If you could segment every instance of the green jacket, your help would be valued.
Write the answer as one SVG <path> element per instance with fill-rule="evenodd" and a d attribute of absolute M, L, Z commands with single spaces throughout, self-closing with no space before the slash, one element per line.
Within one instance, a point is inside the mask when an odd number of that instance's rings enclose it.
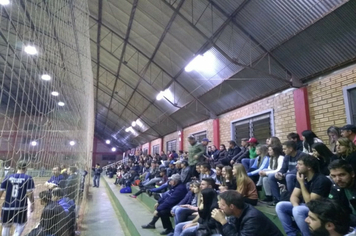
<path fill-rule="evenodd" d="M 249 155 L 250 159 L 253 159 L 257 157 L 256 150 L 256 149 L 257 148 L 253 147 L 249 149 Z"/>
<path fill-rule="evenodd" d="M 200 143 L 196 142 L 195 144 L 190 146 L 188 150 L 188 162 L 189 166 L 197 164 L 197 163 L 203 159 L 203 155 L 205 152 L 205 147 Z M 193 157 L 197 155 L 199 157 L 196 159 Z"/>

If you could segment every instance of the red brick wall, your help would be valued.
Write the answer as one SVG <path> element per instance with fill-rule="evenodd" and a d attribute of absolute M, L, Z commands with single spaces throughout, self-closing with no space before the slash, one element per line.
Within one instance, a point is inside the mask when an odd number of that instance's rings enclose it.
<path fill-rule="evenodd" d="M 178 152 L 178 148 L 179 142 L 178 137 L 179 139 L 178 135 L 178 131 L 177 131 L 175 132 L 174 132 L 165 136 L 163 139 L 163 149 L 167 154 L 167 142 L 172 140 L 176 140 L 177 142 L 177 144 L 174 150 Z"/>

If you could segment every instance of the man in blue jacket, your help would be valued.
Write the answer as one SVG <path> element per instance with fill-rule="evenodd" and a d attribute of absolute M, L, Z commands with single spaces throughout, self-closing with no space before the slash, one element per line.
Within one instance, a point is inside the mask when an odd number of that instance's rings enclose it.
<path fill-rule="evenodd" d="M 171 213 L 171 209 L 183 199 L 187 193 L 187 189 L 185 185 L 181 181 L 179 174 L 173 174 L 169 180 L 169 184 L 172 188 L 162 196 L 155 205 L 154 217 L 150 223 L 141 227 L 147 229 L 155 229 L 155 224 L 160 217 L 161 219 L 164 230 L 160 235 L 166 235 L 174 231 L 170 219 Z"/>

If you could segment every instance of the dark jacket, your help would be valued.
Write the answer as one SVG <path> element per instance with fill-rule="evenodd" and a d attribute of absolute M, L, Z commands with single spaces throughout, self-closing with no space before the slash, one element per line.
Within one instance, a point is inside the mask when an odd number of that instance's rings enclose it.
<path fill-rule="evenodd" d="M 220 151 L 220 149 L 218 152 L 214 154 L 214 161 L 216 162 L 223 158 L 225 158 L 227 155 L 227 151 L 225 150 Z"/>
<path fill-rule="evenodd" d="M 282 167 L 279 172 L 283 174 L 287 173 L 288 172 L 296 173 L 296 167 L 298 159 L 299 159 L 301 156 L 306 155 L 308 155 L 300 151 L 297 151 L 296 154 L 297 155 L 293 157 L 289 155 L 286 155 L 284 158 Z"/>
<path fill-rule="evenodd" d="M 344 160 L 353 167 L 354 170 L 356 170 L 356 152 L 354 152 L 349 155 L 345 157 L 343 156 L 339 157 Z"/>
<path fill-rule="evenodd" d="M 332 185 L 331 190 L 329 196 L 329 198 L 335 200 L 347 209 L 348 209 L 350 216 L 351 221 L 351 225 L 352 227 L 356 227 L 356 216 L 353 212 L 351 208 L 351 205 L 355 212 L 356 208 L 356 180 L 354 184 L 350 189 L 352 192 L 352 201 L 350 202 L 347 197 L 345 193 L 345 189 L 344 188 L 340 188 L 335 184 Z"/>
<path fill-rule="evenodd" d="M 171 189 L 161 198 L 158 201 L 159 206 L 157 207 L 157 211 L 170 210 L 171 210 L 171 208 L 179 203 L 185 196 L 187 192 L 187 189 L 185 185 L 186 184 L 180 183 L 179 184 L 175 186 Z"/>
<path fill-rule="evenodd" d="M 45 207 L 42 212 L 40 222 L 40 226 L 45 234 L 48 235 L 52 235 L 59 236 L 64 235 L 65 226 L 69 221 L 70 220 L 66 217 L 67 215 L 64 210 L 63 207 L 56 202 L 49 202 Z"/>
<path fill-rule="evenodd" d="M 99 174 L 99 177 L 102 172 L 102 168 L 101 167 L 95 168 L 97 167 L 93 168 L 94 174 L 95 175 L 97 175 L 98 176 Z"/>
<path fill-rule="evenodd" d="M 229 159 L 230 160 L 231 160 L 237 155 L 241 152 L 241 148 L 238 146 L 233 147 L 235 148 L 229 148 L 225 157 Z"/>
<path fill-rule="evenodd" d="M 299 151 L 303 151 L 303 141 L 297 141 L 297 150 Z"/>
<path fill-rule="evenodd" d="M 181 173 L 180 174 L 181 178 L 181 182 L 184 183 L 188 183 L 186 182 L 190 181 L 190 176 L 191 178 L 190 172 L 190 168 L 189 166 L 183 169 L 181 169 Z"/>
<path fill-rule="evenodd" d="M 194 199 L 195 195 L 193 192 L 189 191 L 188 192 L 182 200 L 177 204 L 178 206 L 187 204 L 191 204 L 192 200 Z"/>
<path fill-rule="evenodd" d="M 78 191 L 79 178 L 77 174 L 71 174 L 73 175 L 69 175 L 65 182 L 65 186 L 64 190 L 67 198 L 68 197 L 70 199 L 76 200 Z"/>
<path fill-rule="evenodd" d="M 241 151 L 235 156 L 231 159 L 235 161 L 233 162 L 237 162 L 240 163 L 242 159 L 247 158 L 249 158 L 249 151 L 248 147 L 241 147 Z"/>
<path fill-rule="evenodd" d="M 245 203 L 244 209 L 240 217 L 235 219 L 234 225 L 229 223 L 225 224 L 222 228 L 223 232 L 222 236 L 284 236 L 274 223 L 261 212 L 256 209 L 251 205 Z"/>

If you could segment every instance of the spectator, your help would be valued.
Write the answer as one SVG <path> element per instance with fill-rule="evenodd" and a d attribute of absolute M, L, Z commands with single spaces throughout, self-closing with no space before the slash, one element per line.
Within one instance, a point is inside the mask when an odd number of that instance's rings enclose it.
<path fill-rule="evenodd" d="M 237 192 L 239 192 L 243 197 L 245 202 L 252 205 L 256 206 L 258 201 L 258 195 L 256 187 L 254 182 L 248 177 L 245 169 L 242 165 L 242 164 L 238 163 L 233 166 L 233 168 L 232 172 L 235 178 L 236 178 Z"/>
<path fill-rule="evenodd" d="M 312 145 L 315 143 L 322 143 L 322 141 L 317 137 L 315 133 L 310 130 L 305 130 L 302 132 L 303 140 L 303 152 L 311 155 L 312 153 Z"/>
<path fill-rule="evenodd" d="M 337 150 L 337 151 L 339 158 L 345 160 L 352 166 L 355 171 L 356 169 L 356 147 L 355 145 L 350 139 L 346 138 L 339 138 L 336 144 Z"/>
<path fill-rule="evenodd" d="M 225 165 L 229 165 L 229 164 L 236 155 L 238 155 L 238 152 L 239 154 L 241 150 L 240 147 L 238 147 L 235 141 L 231 140 L 229 142 L 229 147 L 226 154 L 225 154 L 223 158 L 220 157 L 220 153 L 219 155 L 219 159 L 221 164 Z M 222 145 L 221 147 L 220 145 L 220 151 L 221 149 Z"/>
<path fill-rule="evenodd" d="M 72 166 L 67 169 L 68 171 L 68 176 L 66 180 L 65 181 L 65 185 L 64 189 L 66 197 L 75 201 L 77 198 L 78 194 L 78 190 L 79 178 L 77 174 L 77 168 L 74 166 Z"/>
<path fill-rule="evenodd" d="M 161 235 L 165 235 L 173 232 L 173 228 L 169 218 L 172 207 L 179 203 L 183 199 L 187 192 L 186 186 L 182 183 L 178 174 L 174 174 L 170 179 L 169 183 L 172 188 L 165 194 L 159 199 L 155 206 L 154 216 L 151 222 L 146 225 L 143 225 L 142 228 L 147 229 L 155 229 L 155 224 L 159 218 L 161 218 L 162 224 L 165 230 L 161 232 Z"/>
<path fill-rule="evenodd" d="M 314 143 L 312 147 L 313 156 L 317 158 L 319 162 L 319 168 L 321 173 L 325 175 L 329 175 L 330 172 L 329 171 L 328 166 L 330 163 L 332 161 L 338 158 L 337 157 L 337 156 L 333 154 L 330 150 L 325 144 L 321 143 Z"/>
<path fill-rule="evenodd" d="M 242 138 L 241 141 L 241 150 L 238 154 L 233 157 L 230 163 L 232 166 L 235 163 L 241 163 L 241 160 L 249 157 L 248 140 L 250 139 L 246 138 Z"/>
<path fill-rule="evenodd" d="M 336 149 L 336 145 L 337 139 L 341 137 L 341 133 L 339 128 L 335 126 L 330 126 L 327 130 L 327 134 L 329 138 L 329 147 L 332 152 L 332 153 L 336 154 L 337 150 Z"/>
<path fill-rule="evenodd" d="M 169 177 L 173 175 L 174 174 L 178 173 L 177 169 L 175 168 L 175 164 L 173 163 L 176 163 L 172 160 L 169 164 L 167 171 L 167 176 Z"/>
<path fill-rule="evenodd" d="M 135 198 L 144 192 L 148 190 L 150 190 L 156 187 L 157 188 L 161 186 L 167 182 L 168 180 L 167 174 L 167 170 L 162 168 L 159 173 L 160 177 L 159 181 L 157 178 L 152 179 L 157 181 L 155 182 L 150 181 L 145 184 L 140 186 L 140 190 L 134 194 L 132 195 L 128 195 L 132 198 Z"/>
<path fill-rule="evenodd" d="M 205 147 L 201 144 L 197 142 L 194 136 L 189 136 L 188 139 L 188 143 L 189 141 L 190 145 L 188 153 L 188 162 L 190 169 L 191 173 L 191 177 L 192 176 L 198 177 L 198 174 L 196 170 L 196 164 L 204 160 L 204 158 L 203 156 L 205 152 Z"/>
<path fill-rule="evenodd" d="M 255 182 L 259 181 L 258 180 L 260 170 L 261 171 L 268 168 L 269 163 L 268 148 L 267 146 L 263 145 L 258 145 L 256 148 L 256 154 L 258 155 L 253 164 L 248 171 L 247 175 Z"/>
<path fill-rule="evenodd" d="M 179 157 L 175 150 L 172 150 L 171 157 L 172 157 L 171 160 L 177 161 Z"/>
<path fill-rule="evenodd" d="M 215 166 L 219 164 L 220 162 L 220 160 L 224 159 L 227 155 L 227 153 L 226 148 L 224 144 L 221 144 L 219 148 L 218 153 L 217 151 L 215 155 L 214 153 L 214 164 Z"/>
<path fill-rule="evenodd" d="M 206 178 L 210 178 L 208 177 L 215 179 L 216 179 L 216 175 L 215 171 L 211 168 L 210 164 L 205 162 L 206 163 L 201 163 L 200 168 L 200 177 L 201 179 Z"/>
<path fill-rule="evenodd" d="M 52 188 L 57 187 L 59 186 L 63 187 L 64 181 L 65 180 L 64 176 L 60 174 L 61 172 L 59 166 L 55 166 L 54 168 L 53 166 L 52 173 L 53 175 L 51 177 L 44 185 L 49 189 L 54 189 Z"/>
<path fill-rule="evenodd" d="M 270 155 L 269 165 L 268 169 L 265 169 L 259 172 L 260 177 L 258 183 L 255 185 L 259 186 L 263 186 L 265 193 L 266 197 L 262 200 L 268 202 L 272 201 L 272 196 L 270 184 L 268 180 L 270 175 L 274 175 L 281 169 L 283 164 L 284 158 L 282 150 L 279 146 L 275 146 L 271 147 L 271 145 L 268 149 L 269 157 Z"/>
<path fill-rule="evenodd" d="M 254 162 L 256 157 L 257 157 L 256 151 L 256 147 L 258 144 L 257 139 L 253 138 L 250 138 L 248 142 L 249 146 L 248 145 L 249 153 L 249 158 L 241 159 L 241 161 L 242 165 L 246 168 L 244 169 L 247 170 L 252 166 Z"/>
<path fill-rule="evenodd" d="M 332 199 L 338 201 L 341 205 L 347 209 L 349 209 L 349 213 L 351 221 L 351 226 L 356 228 L 356 201 L 355 203 L 356 195 L 356 188 L 355 173 L 351 165 L 345 161 L 340 159 L 332 162 L 329 166 L 330 176 L 334 183 L 332 186 L 329 196 Z"/>
<path fill-rule="evenodd" d="M 296 149 L 299 151 L 303 151 L 303 141 L 301 141 L 299 134 L 292 132 L 293 133 L 289 133 L 287 136 L 287 139 L 290 141 L 294 141 L 296 143 L 297 147 Z"/>
<path fill-rule="evenodd" d="M 280 139 L 277 137 L 273 136 L 268 139 L 268 144 L 266 145 L 271 146 L 278 146 L 282 147 L 282 145 Z"/>
<path fill-rule="evenodd" d="M 69 224 L 64 227 L 68 233 L 68 235 L 73 236 L 75 235 L 75 228 L 76 220 L 75 209 L 75 205 L 74 201 L 64 196 L 64 192 L 59 188 L 54 188 L 52 192 L 52 200 L 62 206 L 67 215 L 68 218 L 67 223 Z"/>
<path fill-rule="evenodd" d="M 349 124 L 344 126 L 340 129 L 341 131 L 341 136 L 345 138 L 348 138 L 350 140 L 356 145 L 356 127 L 355 125 L 351 125 Z"/>
<path fill-rule="evenodd" d="M 180 177 L 181 175 L 181 180 L 184 184 L 190 181 L 191 175 L 190 167 L 191 168 L 190 166 L 189 166 L 187 161 L 184 161 L 180 163 L 181 168 L 182 166 Z M 176 165 L 178 165 L 177 163 Z M 195 169 L 195 166 L 194 167 Z"/>
<path fill-rule="evenodd" d="M 219 187 L 220 191 L 229 190 L 236 190 L 237 186 L 236 185 L 236 180 L 233 175 L 231 166 L 224 166 L 222 170 L 223 184 Z"/>
<path fill-rule="evenodd" d="M 336 202 L 328 199 L 320 199 L 316 200 L 313 200 L 306 204 L 309 210 L 308 217 L 304 220 L 308 225 L 312 235 L 317 236 L 343 236 L 349 232 L 349 226 L 350 220 L 347 213 L 343 207 Z"/>
<path fill-rule="evenodd" d="M 287 190 L 289 194 L 288 199 L 290 195 L 294 189 L 296 180 L 296 175 L 297 169 L 296 171 L 297 160 L 303 155 L 307 155 L 296 149 L 297 147 L 295 141 L 287 141 L 283 143 L 283 151 L 285 154 L 282 167 L 278 172 L 273 175 L 269 175 L 269 180 L 268 181 L 271 188 L 272 193 L 272 197 L 274 198 L 275 203 L 280 201 L 280 189 L 278 185 L 278 182 L 285 185 Z"/>
<path fill-rule="evenodd" d="M 214 209 L 210 216 L 222 225 L 222 236 L 229 236 L 239 235 L 243 236 L 245 235 L 258 236 L 281 236 L 283 235 L 274 223 L 269 220 L 264 214 L 256 209 L 252 206 L 248 204 L 244 203 L 243 196 L 239 193 L 235 191 L 227 191 L 220 194 L 219 207 L 221 209 Z M 229 217 L 233 222 L 229 223 L 226 217 Z"/>
<path fill-rule="evenodd" d="M 223 183 L 222 170 L 224 166 L 222 164 L 218 164 L 216 167 L 216 177 L 215 181 L 216 179 L 215 184 L 217 185 L 221 185 Z"/>
<path fill-rule="evenodd" d="M 305 219 L 308 215 L 309 210 L 305 204 L 313 200 L 328 196 L 329 192 L 330 192 L 331 182 L 327 177 L 319 173 L 318 172 L 318 161 L 314 157 L 307 155 L 309 156 L 301 156 L 298 161 L 297 166 L 297 183 L 290 198 L 290 202 L 284 201 L 279 202 L 276 206 L 276 211 L 279 218 L 285 231 L 288 236 L 295 236 L 299 230 L 303 236 L 309 236 L 310 234 L 308 226 L 305 221 Z M 296 227 L 292 220 L 292 216 L 296 224 Z"/>
<path fill-rule="evenodd" d="M 178 161 L 183 161 L 185 159 L 183 153 L 184 155 L 184 151 L 183 150 L 179 150 L 179 157 Z"/>
<path fill-rule="evenodd" d="M 99 188 L 100 180 L 100 176 L 102 172 L 102 168 L 101 168 L 99 163 L 97 163 L 97 165 L 93 168 L 94 174 L 93 183 L 93 187 L 95 187 Z"/>

